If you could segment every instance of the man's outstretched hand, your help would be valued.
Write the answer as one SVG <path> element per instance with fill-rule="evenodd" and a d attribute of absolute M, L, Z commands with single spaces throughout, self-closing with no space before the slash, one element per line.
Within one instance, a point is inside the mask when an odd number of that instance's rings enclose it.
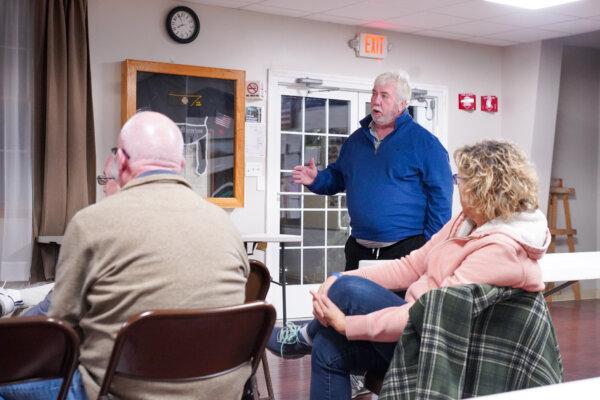
<path fill-rule="evenodd" d="M 295 167 L 292 173 L 293 183 L 299 183 L 305 185 L 311 185 L 314 181 L 318 173 L 317 167 L 315 165 L 314 160 L 312 157 L 310 161 L 308 165 L 309 166 L 299 165 Z"/>

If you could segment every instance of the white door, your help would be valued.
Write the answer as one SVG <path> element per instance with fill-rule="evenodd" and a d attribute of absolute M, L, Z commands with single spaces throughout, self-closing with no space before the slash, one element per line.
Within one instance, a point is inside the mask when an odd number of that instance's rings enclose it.
<path fill-rule="evenodd" d="M 322 169 L 337 159 L 342 144 L 358 125 L 358 93 L 345 91 L 315 91 L 299 88 L 281 87 L 277 100 L 279 113 L 277 134 L 270 133 L 269 139 L 278 143 L 278 160 L 272 157 L 268 168 L 278 169 L 279 185 L 276 191 L 269 190 L 271 195 L 276 196 L 276 208 L 267 211 L 279 215 L 278 233 L 300 235 L 304 238 L 300 244 L 292 243 L 286 246 L 283 256 L 283 263 L 287 271 L 287 318 L 309 317 L 311 313 L 309 290 L 317 288 L 330 273 L 344 270 L 344 245 L 348 235 L 348 216 L 344 192 L 334 196 L 322 196 L 314 194 L 301 185 L 292 183 L 291 174 L 294 166 L 307 163 L 313 158 L 318 169 Z"/>
<path fill-rule="evenodd" d="M 312 311 L 310 290 L 316 290 L 328 275 L 336 271 L 343 271 L 345 266 L 344 245 L 350 233 L 345 193 L 332 196 L 315 195 L 302 186 L 292 182 L 291 175 L 294 166 L 308 163 L 312 157 L 320 170 L 336 160 L 342 145 L 348 136 L 358 128 L 360 120 L 370 113 L 370 85 L 368 92 L 365 88 L 337 90 L 310 88 L 288 83 L 283 85 L 270 85 L 269 108 L 268 155 L 269 159 L 267 215 L 269 230 L 280 233 L 299 235 L 303 237 L 302 243 L 286 245 L 283 256 L 283 263 L 287 272 L 287 318 L 312 318 Z M 278 279 L 279 250 L 273 246 L 267 255 L 267 263 L 274 279 Z M 410 110 L 417 121 L 429 129 L 433 128 L 420 106 L 412 100 Z M 281 317 L 281 288 L 272 284 L 268 299 L 278 308 L 278 317 Z"/>

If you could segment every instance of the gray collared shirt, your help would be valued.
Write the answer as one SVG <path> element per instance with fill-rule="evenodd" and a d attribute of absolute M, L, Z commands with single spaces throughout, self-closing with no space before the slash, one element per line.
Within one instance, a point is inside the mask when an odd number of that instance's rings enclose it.
<path fill-rule="evenodd" d="M 371 121 L 369 125 L 369 131 L 371 135 L 374 139 L 374 147 L 377 152 L 377 150 L 381 143 L 381 141 L 377 136 L 375 129 L 375 126 L 374 121 Z"/>

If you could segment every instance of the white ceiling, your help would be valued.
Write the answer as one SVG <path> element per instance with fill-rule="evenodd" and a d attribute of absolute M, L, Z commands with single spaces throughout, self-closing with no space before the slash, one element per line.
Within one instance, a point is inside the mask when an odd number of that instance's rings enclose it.
<path fill-rule="evenodd" d="M 314 20 L 429 36 L 498 46 L 502 46 L 600 31 L 600 0 L 582 0 L 572 3 L 540 10 L 527 10 L 489 2 L 482 0 L 186 0 L 190 2 Z M 592 41 L 592 45 L 599 48 L 600 44 Z"/>

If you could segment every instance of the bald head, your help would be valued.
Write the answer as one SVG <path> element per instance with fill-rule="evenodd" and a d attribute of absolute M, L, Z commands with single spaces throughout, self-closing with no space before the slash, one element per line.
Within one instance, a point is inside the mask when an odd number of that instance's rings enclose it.
<path fill-rule="evenodd" d="M 180 130 L 172 120 L 160 113 L 146 111 L 137 113 L 126 122 L 121 131 L 119 138 L 119 146 L 120 150 L 118 155 L 120 179 L 123 184 L 141 173 L 151 170 L 165 170 L 180 173 L 184 165 L 183 150 L 183 138 Z"/>

